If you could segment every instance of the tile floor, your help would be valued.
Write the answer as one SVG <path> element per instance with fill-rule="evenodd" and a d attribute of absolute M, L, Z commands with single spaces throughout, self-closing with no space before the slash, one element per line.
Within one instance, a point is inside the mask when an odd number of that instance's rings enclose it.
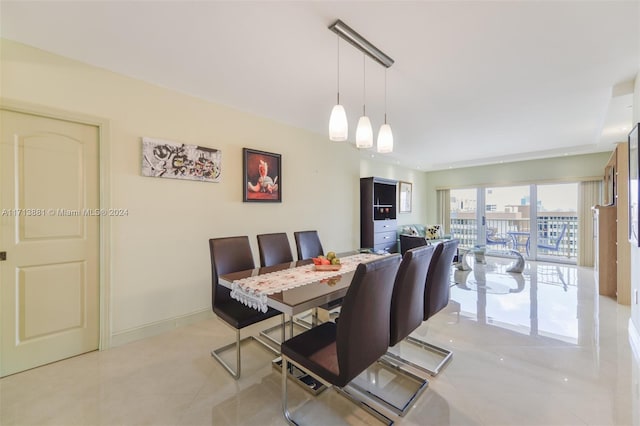
<path fill-rule="evenodd" d="M 430 380 L 429 386 L 406 416 L 396 422 L 401 425 L 640 425 L 640 368 L 630 349 L 627 334 L 629 308 L 617 305 L 613 300 L 598 296 L 591 268 L 530 262 L 522 276 L 504 273 L 505 261 L 493 258 L 486 267 L 479 265 L 469 272 L 456 271 L 450 306 L 421 327 L 415 335 L 455 351 L 452 361 L 439 376 Z M 285 425 L 281 413 L 281 374 L 270 366 L 272 355 L 254 342 L 243 346 L 243 377 L 235 382 L 209 354 L 211 349 L 233 340 L 234 332 L 215 318 L 102 352 L 94 352 L 0 379 L 0 425 Z M 330 389 L 315 399 L 293 383 L 290 388 L 290 407 L 297 409 L 295 416 L 301 423 L 316 425 L 351 424 L 379 424 L 374 418 Z M 381 390 L 395 391 L 401 379 L 369 371 L 359 380 L 373 380 Z M 423 355 L 408 344 L 397 349 L 406 357 Z"/>

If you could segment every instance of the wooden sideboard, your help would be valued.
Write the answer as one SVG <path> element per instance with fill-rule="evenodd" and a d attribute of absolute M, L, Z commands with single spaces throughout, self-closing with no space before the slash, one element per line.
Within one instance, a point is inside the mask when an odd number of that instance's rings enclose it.
<path fill-rule="evenodd" d="M 593 207 L 594 230 L 595 246 L 594 269 L 598 283 L 599 290 L 599 294 L 615 298 L 617 298 L 617 206 L 613 205 L 603 206 L 597 205 Z"/>
<path fill-rule="evenodd" d="M 594 206 L 595 270 L 601 295 L 617 298 L 618 303 L 630 306 L 631 298 L 630 271 L 630 248 L 628 240 L 628 147 L 626 142 L 617 144 L 604 170 L 604 180 L 603 202 L 608 205 Z"/>

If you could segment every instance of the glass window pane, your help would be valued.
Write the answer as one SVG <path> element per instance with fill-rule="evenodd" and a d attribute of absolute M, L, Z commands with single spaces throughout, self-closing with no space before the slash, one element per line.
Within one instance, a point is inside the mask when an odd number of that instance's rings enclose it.
<path fill-rule="evenodd" d="M 451 217 L 450 232 L 453 238 L 459 239 L 459 247 L 464 248 L 470 248 L 477 244 L 477 221 L 476 217 L 477 205 L 477 188 L 469 189 L 454 189 L 450 190 L 450 197 L 451 207 L 450 211 Z"/>
<path fill-rule="evenodd" d="M 537 221 L 538 243 L 538 259 L 551 258 L 566 261 L 576 261 L 578 245 L 578 222 L 577 207 L 578 183 L 538 185 L 538 206 Z"/>
<path fill-rule="evenodd" d="M 486 241 L 488 248 L 504 250 L 513 248 L 525 254 L 529 237 L 530 221 L 530 199 L 529 186 L 509 186 L 507 187 L 498 187 L 486 188 L 485 197 Z"/>

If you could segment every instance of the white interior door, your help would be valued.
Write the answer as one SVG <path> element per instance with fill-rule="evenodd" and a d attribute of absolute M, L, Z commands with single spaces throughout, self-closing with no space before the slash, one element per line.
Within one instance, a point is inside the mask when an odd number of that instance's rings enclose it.
<path fill-rule="evenodd" d="M 99 341 L 99 131 L 97 127 L 73 122 L 4 110 L 0 114 L 0 252 L 6 252 L 6 260 L 0 260 L 0 377 L 96 349 Z"/>

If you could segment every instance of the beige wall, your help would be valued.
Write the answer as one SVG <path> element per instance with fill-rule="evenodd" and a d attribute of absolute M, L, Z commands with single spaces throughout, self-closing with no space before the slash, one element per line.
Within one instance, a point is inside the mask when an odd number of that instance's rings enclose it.
<path fill-rule="evenodd" d="M 325 248 L 340 251 L 359 246 L 359 194 L 360 156 L 356 150 L 344 144 L 329 143 L 327 136 L 314 134 L 181 94 L 3 39 L 1 47 L 1 97 L 104 118 L 110 121 L 110 140 L 111 206 L 128 209 L 129 217 L 113 218 L 111 229 L 111 331 L 115 335 L 194 313 L 210 310 L 210 263 L 207 240 L 211 237 L 238 235 L 249 235 L 257 259 L 256 233 L 287 231 L 294 251 L 293 231 L 307 229 L 318 229 Z M 143 135 L 222 149 L 223 175 L 221 184 L 141 177 L 141 139 Z M 283 199 L 281 204 L 242 203 L 242 147 L 248 147 L 282 154 L 283 169 L 281 176 Z"/>
<path fill-rule="evenodd" d="M 602 179 L 604 169 L 611 152 L 573 156 L 566 156 L 554 158 L 457 169 L 432 172 L 426 172 L 428 184 L 426 188 L 427 218 L 432 221 L 436 216 L 437 207 L 436 189 L 441 188 L 461 188 L 479 186 L 494 186 L 561 181 L 577 181 L 591 178 Z"/>

